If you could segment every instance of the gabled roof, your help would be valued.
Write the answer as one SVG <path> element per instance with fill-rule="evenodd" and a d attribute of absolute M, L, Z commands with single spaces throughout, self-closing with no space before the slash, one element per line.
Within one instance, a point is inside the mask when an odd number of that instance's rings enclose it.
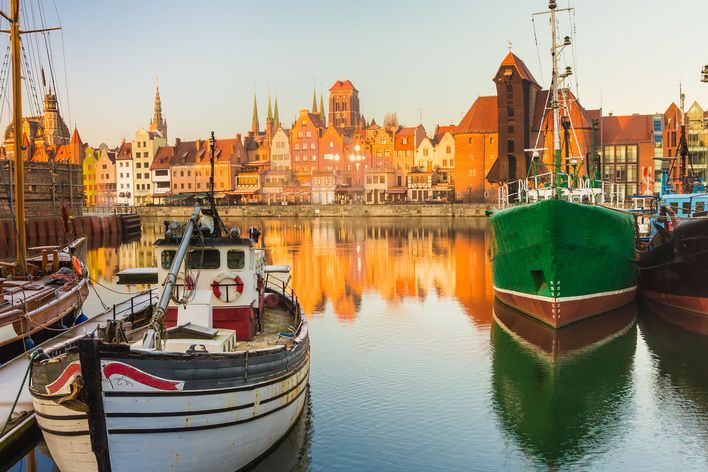
<path fill-rule="evenodd" d="M 517 71 L 522 79 L 526 80 L 535 84 L 539 85 L 523 61 L 519 57 L 515 55 L 511 52 L 509 52 L 502 62 L 499 68 L 506 66 L 513 66 Z"/>
<path fill-rule="evenodd" d="M 123 142 L 120 147 L 117 153 L 116 160 L 132 160 L 132 142 Z"/>
<path fill-rule="evenodd" d="M 150 167 L 151 170 L 162 169 L 169 169 L 174 149 L 172 146 L 160 146 L 154 156 L 153 161 Z"/>
<path fill-rule="evenodd" d="M 338 80 L 330 87 L 329 91 L 344 90 L 353 90 L 358 92 L 358 91 L 349 80 L 343 80 L 345 81 Z"/>
<path fill-rule="evenodd" d="M 439 142 L 442 138 L 447 132 L 454 133 L 455 131 L 456 126 L 454 125 L 449 125 L 443 126 L 437 125 L 435 129 L 434 137 L 433 138 L 435 142 Z"/>
<path fill-rule="evenodd" d="M 457 134 L 464 133 L 494 133 L 498 132 L 498 117 L 497 96 L 480 96 L 475 101 L 453 132 Z"/>
<path fill-rule="evenodd" d="M 606 116 L 602 117 L 602 140 L 604 144 L 619 143 L 628 143 L 651 142 L 653 138 L 653 115 L 620 115 Z"/>

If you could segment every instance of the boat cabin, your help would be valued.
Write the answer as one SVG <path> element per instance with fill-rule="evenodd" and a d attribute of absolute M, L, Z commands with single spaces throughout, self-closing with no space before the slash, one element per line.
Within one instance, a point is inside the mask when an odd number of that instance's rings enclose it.
<path fill-rule="evenodd" d="M 168 306 L 164 322 L 167 328 L 189 325 L 210 329 L 226 329 L 235 330 L 238 341 L 251 340 L 256 335 L 263 310 L 263 302 L 265 283 L 265 251 L 253 247 L 258 238 L 240 238 L 240 231 L 232 230 L 229 237 L 195 237 L 186 254 L 183 266 L 178 275 L 172 299 Z M 158 280 L 165 281 L 182 238 L 166 238 L 156 241 L 156 253 Z"/>

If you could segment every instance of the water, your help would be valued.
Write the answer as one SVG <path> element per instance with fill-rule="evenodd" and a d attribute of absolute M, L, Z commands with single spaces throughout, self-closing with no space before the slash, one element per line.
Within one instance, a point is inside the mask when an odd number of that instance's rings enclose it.
<path fill-rule="evenodd" d="M 666 311 L 652 306 L 631 307 L 557 334 L 497 305 L 495 322 L 486 219 L 401 219 L 248 220 L 239 225 L 261 227 L 271 263 L 293 264 L 293 284 L 311 320 L 312 359 L 309 410 L 279 448 L 257 467 L 256 471 L 457 471 L 480 470 L 708 470 L 708 340 L 667 323 L 659 316 Z M 114 248 L 92 249 L 88 255 L 92 273 L 108 288 L 127 290 L 111 283 L 118 268 L 153 265 L 151 241 L 162 231 L 158 220 L 145 221 L 142 240 Z M 10 470 L 55 470 L 41 439 L 37 447 Z M 97 286 L 98 293 L 107 304 L 122 297 Z M 88 309 L 99 310 L 100 302 L 93 293 Z"/>

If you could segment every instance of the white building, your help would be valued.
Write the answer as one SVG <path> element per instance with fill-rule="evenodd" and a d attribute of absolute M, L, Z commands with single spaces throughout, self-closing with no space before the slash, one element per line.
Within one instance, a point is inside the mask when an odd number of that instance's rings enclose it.
<path fill-rule="evenodd" d="M 284 130 L 281 126 L 273 136 L 270 150 L 271 170 L 292 170 L 289 134 L 289 130 Z"/>
<path fill-rule="evenodd" d="M 123 142 L 118 151 L 116 158 L 116 205 L 123 205 L 134 206 L 135 202 L 133 178 L 133 164 L 132 143 L 128 142 Z"/>
<path fill-rule="evenodd" d="M 150 168 L 155 155 L 159 147 L 167 145 L 166 139 L 157 131 L 148 131 L 141 127 L 136 133 L 134 141 L 132 142 L 134 191 L 136 205 L 144 205 L 152 202 L 152 180 Z"/>

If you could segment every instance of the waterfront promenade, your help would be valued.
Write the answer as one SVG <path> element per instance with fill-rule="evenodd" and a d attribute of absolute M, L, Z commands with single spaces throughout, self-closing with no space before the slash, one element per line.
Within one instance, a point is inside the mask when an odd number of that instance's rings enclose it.
<path fill-rule="evenodd" d="M 486 210 L 493 209 L 497 206 L 491 203 L 459 204 L 442 203 L 440 204 L 397 204 L 375 205 L 356 204 L 338 205 L 316 205 L 312 204 L 290 205 L 219 205 L 219 211 L 222 217 L 363 217 L 484 217 Z M 130 207 L 133 212 L 146 217 L 186 217 L 192 212 L 193 206 L 142 206 Z M 101 212 L 105 208 L 92 208 L 92 212 Z M 106 207 L 104 211 L 109 212 L 114 209 Z"/>

